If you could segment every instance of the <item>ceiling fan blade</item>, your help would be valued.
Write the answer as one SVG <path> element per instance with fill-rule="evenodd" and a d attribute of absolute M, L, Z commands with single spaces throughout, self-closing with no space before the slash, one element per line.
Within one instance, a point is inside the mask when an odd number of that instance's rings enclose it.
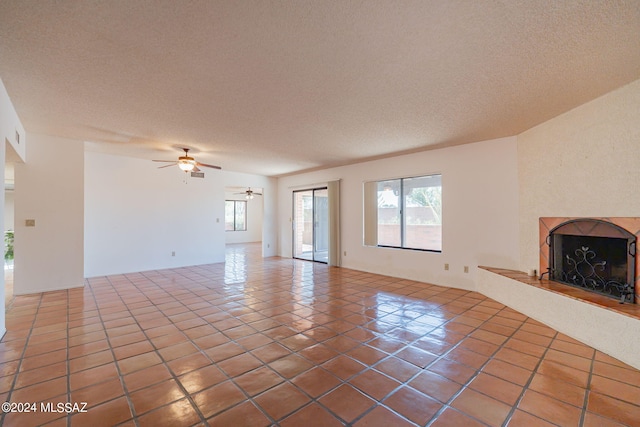
<path fill-rule="evenodd" d="M 221 167 L 207 164 L 202 163 L 198 162 L 196 162 L 197 167 L 198 166 L 211 168 L 218 169 L 222 169 Z"/>
<path fill-rule="evenodd" d="M 262 193 L 259 193 L 253 192 L 254 195 L 257 195 L 262 196 Z"/>
<path fill-rule="evenodd" d="M 199 172 L 201 171 L 195 164 L 192 170 L 192 172 Z"/>
<path fill-rule="evenodd" d="M 165 168 L 169 167 L 174 166 L 178 163 L 176 162 L 172 162 L 174 163 L 168 165 L 157 167 L 160 168 Z"/>
<path fill-rule="evenodd" d="M 173 160 L 153 160 L 151 161 L 158 162 L 170 162 L 174 163 L 177 161 Z"/>

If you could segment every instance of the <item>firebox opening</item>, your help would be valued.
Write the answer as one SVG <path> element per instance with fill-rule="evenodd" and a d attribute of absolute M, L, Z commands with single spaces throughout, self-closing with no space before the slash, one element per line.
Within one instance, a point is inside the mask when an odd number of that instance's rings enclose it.
<path fill-rule="evenodd" d="M 621 302 L 634 302 L 635 262 L 635 236 L 627 231 L 612 224 L 597 220 L 582 219 L 570 221 L 559 226 L 552 230 L 549 236 L 550 265 L 549 272 L 550 279 L 618 299 Z"/>

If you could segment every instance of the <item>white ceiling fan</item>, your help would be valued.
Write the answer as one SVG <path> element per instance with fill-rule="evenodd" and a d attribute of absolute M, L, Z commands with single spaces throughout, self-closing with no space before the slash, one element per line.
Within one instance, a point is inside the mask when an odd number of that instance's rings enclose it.
<path fill-rule="evenodd" d="M 177 161 L 175 160 L 152 160 L 155 162 L 167 162 L 171 164 L 163 166 L 158 167 L 160 168 L 164 168 L 176 165 L 182 170 L 186 173 L 189 172 L 198 172 L 200 171 L 199 167 L 206 167 L 216 169 L 221 169 L 221 167 L 202 163 L 195 161 L 196 160 L 187 153 L 191 150 L 188 148 L 182 148 L 184 155 L 179 157 Z"/>
<path fill-rule="evenodd" d="M 253 191 L 249 186 L 248 189 L 246 191 L 239 193 L 234 193 L 240 195 L 245 195 L 246 199 L 253 199 L 255 195 L 260 196 L 261 196 L 264 194 Z"/>

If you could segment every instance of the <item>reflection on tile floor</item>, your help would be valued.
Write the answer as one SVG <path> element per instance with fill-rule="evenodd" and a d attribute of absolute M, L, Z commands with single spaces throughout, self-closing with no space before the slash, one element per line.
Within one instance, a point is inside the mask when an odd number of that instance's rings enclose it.
<path fill-rule="evenodd" d="M 37 402 L 36 412 L 2 414 L 2 426 L 55 425 L 90 426 L 105 425 L 323 426 L 344 425 L 367 426 L 609 426 L 638 425 L 640 418 L 640 372 L 479 294 L 297 260 L 259 257 L 259 245 L 230 245 L 227 263 L 88 279 L 86 288 L 16 297 L 7 314 L 7 333 L 0 343 L 0 400 L 18 403 Z M 87 403 L 87 413 L 44 412 L 40 403 Z"/>

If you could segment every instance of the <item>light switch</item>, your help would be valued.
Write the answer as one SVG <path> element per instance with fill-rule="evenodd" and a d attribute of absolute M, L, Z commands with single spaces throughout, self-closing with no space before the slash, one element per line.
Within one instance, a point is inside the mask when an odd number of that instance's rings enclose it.
<path fill-rule="evenodd" d="M 29 219 L 25 220 L 25 226 L 28 227 L 35 227 L 35 219 Z"/>

